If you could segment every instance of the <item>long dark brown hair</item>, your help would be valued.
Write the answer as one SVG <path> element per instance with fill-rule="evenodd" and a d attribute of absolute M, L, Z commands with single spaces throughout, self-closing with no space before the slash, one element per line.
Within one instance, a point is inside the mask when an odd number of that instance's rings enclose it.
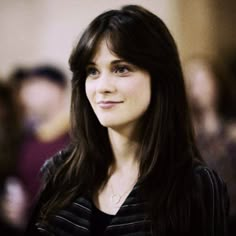
<path fill-rule="evenodd" d="M 52 195 L 43 209 L 48 209 L 42 214 L 46 217 L 55 210 L 69 203 L 71 199 L 81 194 L 93 195 L 107 178 L 108 169 L 114 160 L 106 128 L 100 124 L 91 107 L 85 93 L 86 67 L 95 53 L 98 45 L 101 40 L 105 39 L 111 51 L 119 57 L 149 72 L 151 79 L 151 101 L 148 109 L 139 128 L 141 134 L 139 138 L 140 182 L 143 187 L 143 192 L 152 191 L 150 198 L 150 215 L 157 222 L 156 226 L 164 232 L 169 226 L 186 228 L 189 222 L 188 194 L 190 190 L 192 175 L 192 163 L 193 157 L 198 155 L 192 132 L 192 127 L 189 115 L 184 83 L 179 57 L 175 43 L 169 31 L 160 18 L 140 6 L 130 5 L 123 7 L 119 10 L 111 10 L 104 13 L 95 18 L 86 29 L 72 53 L 69 61 L 71 70 L 73 74 L 72 85 L 71 120 L 72 141 L 74 146 L 73 153 L 55 172 L 50 182 L 57 194 Z"/>

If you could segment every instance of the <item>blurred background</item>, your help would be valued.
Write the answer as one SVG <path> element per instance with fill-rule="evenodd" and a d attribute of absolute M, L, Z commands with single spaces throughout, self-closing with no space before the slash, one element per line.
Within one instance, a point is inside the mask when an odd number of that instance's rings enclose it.
<path fill-rule="evenodd" d="M 152 11 L 160 17 L 167 25 L 176 41 L 179 51 L 183 69 L 189 103 L 194 125 L 197 143 L 204 159 L 209 166 L 216 170 L 226 183 L 230 197 L 230 235 L 235 235 L 236 217 L 236 95 L 236 33 L 235 29 L 236 15 L 236 0 L 200 0 L 196 1 L 182 0 L 73 0 L 0 0 L 0 150 L 0 231 L 7 235 L 21 235 L 26 225 L 38 192 L 40 183 L 39 169 L 46 160 L 69 143 L 69 120 L 70 80 L 71 76 L 68 65 L 68 59 L 72 50 L 86 26 L 94 17 L 106 10 L 119 7 L 125 4 L 139 4 Z"/>

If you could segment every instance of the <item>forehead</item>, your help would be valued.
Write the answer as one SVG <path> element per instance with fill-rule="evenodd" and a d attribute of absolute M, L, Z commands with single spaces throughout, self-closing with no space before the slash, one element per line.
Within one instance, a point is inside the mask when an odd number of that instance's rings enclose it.
<path fill-rule="evenodd" d="M 91 61 L 92 63 L 103 62 L 113 60 L 121 59 L 120 57 L 113 52 L 112 51 L 109 45 L 110 43 L 105 39 L 104 39 L 100 41 L 97 46 L 94 54 L 92 58 L 91 57 Z"/>

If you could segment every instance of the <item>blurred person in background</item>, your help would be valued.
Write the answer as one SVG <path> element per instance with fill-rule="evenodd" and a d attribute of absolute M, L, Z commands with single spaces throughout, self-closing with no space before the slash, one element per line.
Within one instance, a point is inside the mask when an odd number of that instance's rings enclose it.
<path fill-rule="evenodd" d="M 4 209 L 4 214 L 10 221 L 20 221 L 22 218 L 27 225 L 27 220 L 33 206 L 35 198 L 39 189 L 39 172 L 40 168 L 47 158 L 53 155 L 69 143 L 69 111 L 68 107 L 69 89 L 66 75 L 57 67 L 49 65 L 43 65 L 32 68 L 18 68 L 11 74 L 9 80 L 12 85 L 15 95 L 19 100 L 20 107 L 23 114 L 22 121 L 23 133 L 17 157 L 17 165 L 16 170 L 18 179 L 8 183 L 6 187 L 9 190 L 5 196 Z M 15 204 L 20 203 L 15 197 L 15 191 L 21 192 L 21 200 L 24 207 L 24 218 L 19 214 L 15 214 L 14 220 L 11 212 L 14 212 Z"/>
<path fill-rule="evenodd" d="M 228 131 L 228 126 L 231 122 L 230 116 L 231 117 L 233 106 L 234 106 L 232 97 L 233 93 L 230 78 L 226 72 L 223 67 L 204 57 L 196 57 L 189 59 L 185 64 L 184 70 L 186 79 L 187 89 L 195 130 L 197 144 L 204 159 L 210 167 L 217 171 L 227 184 L 230 197 L 231 208 L 230 211 L 230 235 L 236 235 L 235 226 L 236 228 L 236 140 L 232 138 Z"/>
<path fill-rule="evenodd" d="M 69 143 L 69 119 L 68 98 L 68 84 L 66 76 L 59 68 L 49 65 L 43 65 L 30 69 L 25 77 L 21 79 L 20 83 L 19 96 L 25 115 L 24 119 L 25 125 L 25 136 L 20 151 L 18 167 L 19 175 L 29 195 L 30 200 L 33 200 L 39 188 L 39 176 L 38 176 L 40 168 L 45 161 L 47 159 Z"/>
<path fill-rule="evenodd" d="M 25 225 L 25 213 L 26 207 L 25 200 L 26 196 L 23 188 L 20 187 L 19 182 L 16 177 L 17 153 L 19 149 L 20 140 L 22 132 L 21 125 L 21 117 L 18 103 L 15 96 L 14 92 L 8 83 L 0 81 L 0 230 L 1 234 L 6 236 L 13 235 L 21 235 L 22 232 Z M 9 198 L 10 194 L 12 198 Z"/>

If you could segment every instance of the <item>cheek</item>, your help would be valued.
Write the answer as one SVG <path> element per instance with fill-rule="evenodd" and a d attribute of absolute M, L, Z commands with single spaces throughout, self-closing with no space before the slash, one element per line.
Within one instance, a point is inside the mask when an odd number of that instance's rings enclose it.
<path fill-rule="evenodd" d="M 95 87 L 93 83 L 89 82 L 86 81 L 85 86 L 85 90 L 86 96 L 88 100 L 92 107 L 94 101 L 95 89 Z"/>
<path fill-rule="evenodd" d="M 131 91 L 132 89 L 131 93 L 135 94 L 137 98 L 137 99 L 141 100 L 145 100 L 142 102 L 147 103 L 149 103 L 151 98 L 151 83 L 150 78 L 144 78 L 146 79 L 142 80 L 134 86 L 132 86 Z"/>
<path fill-rule="evenodd" d="M 91 88 L 90 84 L 86 81 L 85 86 L 85 91 L 87 99 L 90 100 L 91 92 Z"/>
<path fill-rule="evenodd" d="M 131 97 L 132 107 L 136 110 L 142 113 L 146 111 L 148 109 L 151 99 L 151 86 L 149 82 L 147 81 L 144 83 L 131 84 L 133 85 L 127 90 L 126 91 Z"/>

